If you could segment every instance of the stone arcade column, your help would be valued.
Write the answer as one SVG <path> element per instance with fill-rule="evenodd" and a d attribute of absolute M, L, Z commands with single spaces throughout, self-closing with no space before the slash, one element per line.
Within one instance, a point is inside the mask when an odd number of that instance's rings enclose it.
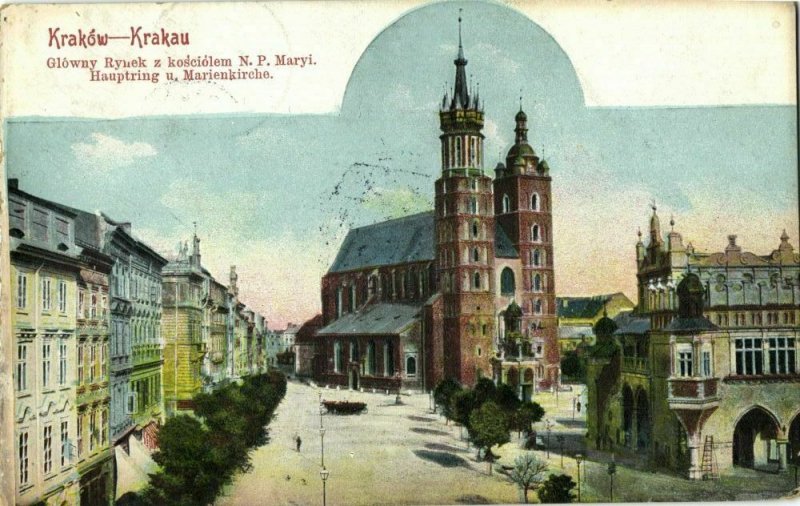
<path fill-rule="evenodd" d="M 689 454 L 690 460 L 689 475 L 689 479 L 694 480 L 699 480 L 703 478 L 703 473 L 700 464 L 700 435 L 698 431 L 697 433 L 691 434 L 688 439 Z"/>
<path fill-rule="evenodd" d="M 779 471 L 782 472 L 786 470 L 787 468 L 788 441 L 789 440 L 778 439 L 777 442 L 777 447 L 779 459 Z"/>

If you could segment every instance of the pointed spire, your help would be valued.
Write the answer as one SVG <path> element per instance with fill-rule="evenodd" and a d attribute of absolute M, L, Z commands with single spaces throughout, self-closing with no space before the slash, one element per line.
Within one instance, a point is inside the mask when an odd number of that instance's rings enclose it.
<path fill-rule="evenodd" d="M 462 23 L 462 19 L 461 15 L 464 9 L 460 8 L 459 9 L 458 26 L 459 40 L 459 44 L 458 59 L 460 60 L 464 60 L 462 41 L 462 29 L 461 25 Z"/>
<path fill-rule="evenodd" d="M 459 44 L 458 57 L 454 62 L 456 66 L 456 75 L 454 89 L 454 95 L 451 104 L 450 109 L 466 109 L 470 107 L 470 103 L 465 68 L 468 62 L 464 57 L 461 32 L 461 21 L 462 23 L 461 13 L 463 9 L 459 9 Z"/>

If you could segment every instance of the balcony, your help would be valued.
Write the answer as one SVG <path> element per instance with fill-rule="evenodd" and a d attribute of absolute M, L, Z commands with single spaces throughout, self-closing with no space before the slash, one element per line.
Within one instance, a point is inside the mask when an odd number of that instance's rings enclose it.
<path fill-rule="evenodd" d="M 672 405 L 695 405 L 701 407 L 711 403 L 715 403 L 719 400 L 717 395 L 719 378 L 681 378 L 673 377 L 668 380 L 668 402 Z"/>
<path fill-rule="evenodd" d="M 622 368 L 623 372 L 633 373 L 638 374 L 649 374 L 649 362 L 647 358 L 633 357 L 623 357 L 622 364 Z"/>

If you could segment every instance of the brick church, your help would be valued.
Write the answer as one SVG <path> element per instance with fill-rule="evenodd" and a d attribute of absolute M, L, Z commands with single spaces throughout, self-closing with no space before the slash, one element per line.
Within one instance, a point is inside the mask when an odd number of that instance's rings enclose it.
<path fill-rule="evenodd" d="M 468 89 L 465 60 L 459 26 L 459 44 L 452 97 L 445 93 L 440 110 L 441 175 L 435 183 L 435 210 L 350 230 L 322 283 L 322 325 L 316 333 L 313 372 L 318 383 L 353 388 L 418 391 L 432 389 L 442 378 L 453 378 L 468 386 L 485 377 L 514 386 L 521 398 L 530 398 L 537 387 L 546 388 L 559 381 L 559 355 L 557 339 L 553 246 L 551 180 L 547 163 L 538 157 L 528 141 L 527 117 L 521 108 L 515 117 L 515 138 L 504 163 L 497 163 L 493 180 L 484 169 L 483 103 Z"/>

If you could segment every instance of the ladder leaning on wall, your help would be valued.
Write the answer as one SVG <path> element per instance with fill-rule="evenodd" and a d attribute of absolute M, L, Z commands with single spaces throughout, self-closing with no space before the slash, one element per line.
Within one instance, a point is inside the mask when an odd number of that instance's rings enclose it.
<path fill-rule="evenodd" d="M 719 473 L 716 456 L 714 450 L 713 436 L 709 435 L 706 435 L 704 444 L 701 468 L 703 475 L 703 479 L 707 480 L 712 479 L 719 479 Z"/>

